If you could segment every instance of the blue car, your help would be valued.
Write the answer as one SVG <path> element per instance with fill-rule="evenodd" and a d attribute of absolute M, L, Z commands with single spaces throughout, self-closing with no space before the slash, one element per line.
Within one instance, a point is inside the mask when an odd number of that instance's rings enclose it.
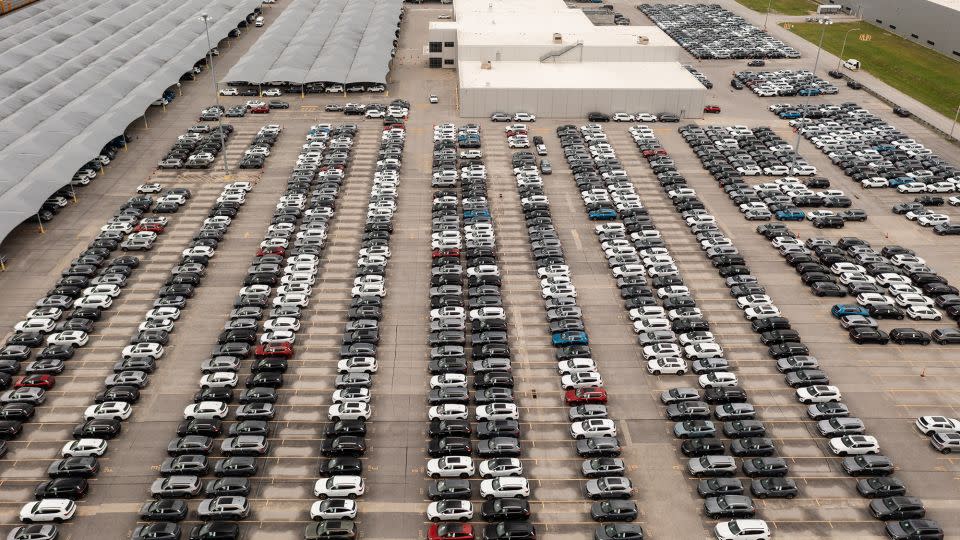
<path fill-rule="evenodd" d="M 897 177 L 892 179 L 888 179 L 888 187 L 896 187 L 904 184 L 911 183 L 916 181 L 916 179 L 904 176 L 902 177 Z"/>
<path fill-rule="evenodd" d="M 869 310 L 866 308 L 858 305 L 846 304 L 835 304 L 831 309 L 831 314 L 838 319 L 844 316 L 855 315 L 870 316 Z"/>
<path fill-rule="evenodd" d="M 611 220 L 617 218 L 617 214 L 615 210 L 609 209 L 600 209 L 588 212 L 588 218 L 591 220 Z"/>
<path fill-rule="evenodd" d="M 552 344 L 556 347 L 560 347 L 572 345 L 586 345 L 590 343 L 587 335 L 584 331 L 566 331 L 552 334 Z"/>
<path fill-rule="evenodd" d="M 487 218 L 491 216 L 488 210 L 469 210 L 463 212 L 464 219 L 469 219 L 481 217 L 485 217 Z"/>
<path fill-rule="evenodd" d="M 783 119 L 796 119 L 801 117 L 802 113 L 798 111 L 791 110 L 789 111 L 783 111 L 779 113 L 779 117 Z"/>
<path fill-rule="evenodd" d="M 778 220 L 785 221 L 802 221 L 806 218 L 804 212 L 798 209 L 786 209 L 784 210 L 780 210 L 775 213 Z"/>
<path fill-rule="evenodd" d="M 814 88 L 803 88 L 798 91 L 798 96 L 816 96 L 822 94 L 821 90 Z"/>

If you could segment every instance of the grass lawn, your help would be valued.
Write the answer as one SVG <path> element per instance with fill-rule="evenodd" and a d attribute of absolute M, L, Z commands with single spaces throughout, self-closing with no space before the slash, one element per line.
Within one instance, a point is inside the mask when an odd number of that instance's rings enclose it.
<path fill-rule="evenodd" d="M 839 56 L 845 33 L 850 29 L 861 28 L 850 33 L 843 53 L 844 59 L 855 58 L 861 61 L 863 70 L 952 119 L 960 100 L 960 63 L 937 52 L 911 42 L 868 23 L 856 22 L 828 25 L 809 23 L 791 24 L 788 30 L 817 45 L 821 31 L 826 28 L 823 45 L 826 50 Z M 861 40 L 867 35 L 871 36 L 868 41 Z"/>
<path fill-rule="evenodd" d="M 805 15 L 816 11 L 818 4 L 812 0 L 771 0 L 735 0 L 740 4 L 760 13 L 766 13 L 769 4 L 771 13 L 787 15 Z"/>

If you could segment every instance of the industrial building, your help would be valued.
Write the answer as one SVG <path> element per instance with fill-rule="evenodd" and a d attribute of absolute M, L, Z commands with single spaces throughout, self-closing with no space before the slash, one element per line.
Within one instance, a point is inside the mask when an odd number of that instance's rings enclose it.
<path fill-rule="evenodd" d="M 906 2 L 899 0 L 840 0 L 836 2 L 843 6 L 847 12 L 859 16 L 865 21 L 921 45 L 929 47 L 960 62 L 960 35 L 957 31 L 960 26 L 960 0 L 917 0 Z"/>
<path fill-rule="evenodd" d="M 570 9 L 562 0 L 532 0 L 521 3 L 493 0 L 482 2 L 454 0 L 454 20 L 431 22 L 425 51 L 430 67 L 458 69 L 460 114 L 468 117 L 485 116 L 493 112 L 527 111 L 545 117 L 579 117 L 591 112 L 666 112 L 688 117 L 701 117 L 706 88 L 678 63 L 680 47 L 656 26 L 595 26 L 580 9 Z"/>

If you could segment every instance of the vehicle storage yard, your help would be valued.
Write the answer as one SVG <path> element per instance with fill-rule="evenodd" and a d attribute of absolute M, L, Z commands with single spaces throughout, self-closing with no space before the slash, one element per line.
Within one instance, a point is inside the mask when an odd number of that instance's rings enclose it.
<path fill-rule="evenodd" d="M 529 486 L 529 521 L 539 539 L 617 538 L 593 518 L 569 408 L 581 402 L 562 387 L 557 360 L 591 357 L 601 378 L 643 539 L 715 539 L 714 527 L 730 518 L 709 516 L 661 394 L 675 387 L 710 394 L 695 367 L 680 374 L 652 374 L 630 308 L 665 306 L 681 295 L 700 310 L 744 398 L 797 489 L 795 498 L 761 498 L 754 493 L 755 518 L 768 523 L 773 538 L 869 539 L 886 537 L 883 522 L 869 513 L 871 500 L 858 493 L 858 480 L 844 468 L 709 257 L 694 214 L 681 214 L 638 144 L 659 144 L 868 434 L 876 438 L 908 495 L 922 499 L 926 519 L 935 520 L 949 539 L 960 536 L 960 458 L 936 451 L 914 424 L 921 415 L 960 418 L 957 344 L 854 344 L 830 307 L 856 303 L 855 297 L 817 297 L 756 226 L 783 224 L 802 241 L 858 237 L 877 249 L 901 245 L 951 284 L 960 283 L 960 245 L 890 210 L 918 194 L 897 189 L 865 189 L 767 107 L 776 103 L 825 105 L 854 102 L 957 166 L 956 147 L 912 119 L 897 117 L 879 98 L 839 85 L 839 94 L 762 98 L 728 84 L 735 72 L 761 70 L 747 67 L 747 59 L 698 60 L 683 51 L 680 57 L 715 84 L 705 100 L 721 112 L 678 123 L 609 122 L 582 130 L 585 118 L 546 119 L 523 123 L 529 138 L 542 137 L 547 153 L 520 183 L 505 125 L 485 118 L 463 118 L 458 113 L 456 73 L 427 67 L 422 38 L 429 22 L 452 12 L 443 4 L 405 4 L 398 49 L 383 94 L 283 94 L 290 108 L 222 120 L 235 128 L 222 150 L 232 174 L 223 175 L 220 155 L 212 168 L 158 170 L 156 166 L 177 138 L 197 123 L 197 113 L 213 104 L 209 69 L 183 85 L 181 96 L 164 108 L 153 107 L 128 137 L 129 145 L 39 234 L 36 222 L 21 225 L 4 243 L 0 327 L 12 331 L 141 184 L 189 189 L 192 196 L 170 215 L 151 249 L 108 256 L 140 257 L 90 334 L 0 458 L 0 535 L 22 525 L 18 514 L 48 473 L 221 195 L 242 197 L 129 416 L 99 459 L 87 492 L 59 530 L 61 539 L 132 538 L 153 483 L 169 475 L 167 446 L 195 402 L 202 368 L 235 307 L 257 253 L 280 254 L 261 243 L 281 222 L 307 229 L 304 216 L 277 218 L 293 193 L 286 185 L 310 135 L 329 130 L 342 140 L 346 163 L 315 258 L 306 255 L 310 284 L 296 314 L 293 351 L 252 354 L 239 363 L 227 415 L 215 434 L 211 433 L 210 472 L 201 471 L 199 488 L 184 498 L 183 538 L 203 522 L 197 514 L 212 468 L 227 456 L 219 445 L 240 425 L 238 396 L 250 388 L 275 387 L 275 399 L 253 469 L 243 473 L 249 513 L 238 521 L 244 540 L 320 537 L 310 511 L 326 478 L 319 472 L 328 459 L 357 457 L 364 491 L 357 493 L 355 523 L 362 539 L 434 538 L 426 512 L 435 480 L 429 477 L 431 360 L 441 357 L 430 342 L 440 294 L 430 289 L 454 283 L 437 278 L 442 264 L 467 268 L 455 284 L 486 287 L 459 316 L 470 429 L 466 441 L 475 448 L 483 442 L 473 410 L 485 391 L 473 360 L 505 356 L 519 428 L 518 455 Z M 814 221 L 750 221 L 707 169 L 679 129 L 686 125 L 768 127 L 869 217 L 838 229 L 814 227 Z M 644 214 L 615 207 L 611 222 L 593 216 L 612 184 L 599 178 L 584 197 L 564 150 L 597 150 L 625 171 L 614 191 L 633 209 L 646 208 L 645 239 L 662 238 L 662 244 L 598 235 L 596 227 Z M 468 191 L 462 176 L 452 187 L 434 186 L 436 126 L 477 124 L 482 159 L 452 158 L 457 168 L 474 162 L 486 167 Z M 345 329 L 361 305 L 379 317 L 369 384 L 344 384 Z M 604 250 L 618 245 L 643 257 L 667 256 L 673 270 L 649 271 L 649 302 L 625 307 L 626 290 Z M 346 448 L 350 431 L 333 429 L 328 407 L 344 400 L 343 389 L 370 399 L 359 451 L 329 449 L 334 435 Z M 248 27 L 239 37 L 219 43 L 216 72 L 226 73 L 276 19 L 290 0 L 263 6 L 266 29 Z M 324 110 L 330 104 L 409 101 L 409 118 L 384 136 L 384 120 Z M 570 335 L 553 333 L 546 313 L 570 283 L 582 313 L 582 330 L 572 322 Z M 249 143 L 266 125 L 282 126 L 261 169 L 235 169 Z M 506 538 L 479 516 L 486 507 L 480 471 L 469 474 L 470 493 L 452 498 L 472 501 L 475 538 Z M 785 42 L 803 57 L 768 59 L 761 71 L 812 70 L 815 48 L 797 38 Z M 958 328 L 948 305 L 937 304 L 943 320 L 879 320 L 880 330 Z M 727 402 L 711 399 L 706 415 L 725 449 L 743 438 L 710 412 Z M 751 496 L 751 482 L 772 476 L 746 471 L 754 458 L 737 455 L 732 475 Z M 440 253 L 433 233 L 455 231 L 469 241 L 461 251 Z M 479 199 L 471 219 L 490 213 L 493 234 L 472 234 L 484 220 L 469 221 L 465 200 Z M 469 314 L 487 300 L 505 323 L 476 323 L 484 314 Z M 635 6 L 621 0 L 609 3 L 639 24 L 651 24 Z M 267 291 L 262 320 L 277 321 L 288 313 L 266 313 L 281 301 Z M 945 204 L 932 210 L 960 221 L 960 205 Z M 220 96 L 223 106 L 241 106 L 250 97 Z M 777 176 L 743 177 L 748 185 L 777 181 Z M 231 183 L 250 183 L 244 196 L 224 187 Z M 439 228 L 443 216 L 459 216 L 452 227 Z M 375 287 L 357 275 L 384 275 Z M 480 335 L 496 346 L 480 354 Z M 721 4 L 738 15 L 746 12 L 732 1 Z M 279 362 L 280 370 L 261 364 L 255 358 Z M 822 60 L 816 74 L 830 83 Z M 687 288 L 676 293 L 663 290 L 673 285 Z M 545 160 L 553 173 L 540 175 Z"/>

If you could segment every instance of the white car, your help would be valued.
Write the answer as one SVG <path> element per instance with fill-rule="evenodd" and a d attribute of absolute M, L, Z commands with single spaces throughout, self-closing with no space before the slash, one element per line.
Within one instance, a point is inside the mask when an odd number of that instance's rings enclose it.
<path fill-rule="evenodd" d="M 98 295 L 94 295 L 84 296 L 79 298 L 74 301 L 73 306 L 75 308 L 91 308 L 95 307 L 103 309 L 106 309 L 112 306 L 113 298 L 107 295 L 96 294 Z"/>
<path fill-rule="evenodd" d="M 344 403 L 369 403 L 371 397 L 369 388 L 350 388 L 338 389 L 334 391 L 331 397 L 334 404 Z"/>
<path fill-rule="evenodd" d="M 215 255 L 215 250 L 208 246 L 193 246 L 182 251 L 182 256 L 186 257 L 195 256 L 199 256 L 211 258 Z"/>
<path fill-rule="evenodd" d="M 642 352 L 644 358 L 649 360 L 652 359 L 674 357 L 680 357 L 681 353 L 680 346 L 674 343 L 657 343 L 652 345 L 644 346 Z"/>
<path fill-rule="evenodd" d="M 905 311 L 906 315 L 913 320 L 930 320 L 937 321 L 942 320 L 942 314 L 936 309 L 928 306 L 918 305 L 910 305 Z"/>
<path fill-rule="evenodd" d="M 202 376 L 200 380 L 200 387 L 205 389 L 208 388 L 235 388 L 239 380 L 237 373 L 230 371 L 217 371 Z"/>
<path fill-rule="evenodd" d="M 278 88 L 270 88 L 263 91 L 260 95 L 267 97 L 277 97 L 282 95 L 282 91 Z"/>
<path fill-rule="evenodd" d="M 873 177 L 861 180 L 862 187 L 867 188 L 884 188 L 890 186 L 887 180 L 881 177 Z"/>
<path fill-rule="evenodd" d="M 147 320 L 177 320 L 180 316 L 180 311 L 178 308 L 170 307 L 162 307 L 149 310 L 143 317 Z"/>
<path fill-rule="evenodd" d="M 52 334 L 46 338 L 47 344 L 52 345 L 69 345 L 73 347 L 81 347 L 87 344 L 89 340 L 89 335 L 85 332 L 77 330 L 68 330 Z"/>
<path fill-rule="evenodd" d="M 856 302 L 862 306 L 867 307 L 871 305 L 893 305 L 894 303 L 891 299 L 884 295 L 877 293 L 863 293 L 856 296 Z"/>
<path fill-rule="evenodd" d="M 107 449 L 108 445 L 106 440 L 94 438 L 85 438 L 68 442 L 61 448 L 61 455 L 64 457 L 98 457 L 104 455 Z"/>
<path fill-rule="evenodd" d="M 184 410 L 184 418 L 189 420 L 192 419 L 221 419 L 227 416 L 228 412 L 228 408 L 225 403 L 216 401 L 204 401 L 199 403 L 188 405 Z"/>
<path fill-rule="evenodd" d="M 560 375 L 564 375 L 583 372 L 592 372 L 597 370 L 596 364 L 592 358 L 574 358 L 572 359 L 558 362 L 558 371 Z"/>
<path fill-rule="evenodd" d="M 773 303 L 772 299 L 767 295 L 763 294 L 756 294 L 754 295 L 750 295 L 742 296 L 737 298 L 737 306 L 741 309 L 745 309 L 749 307 L 756 307 L 766 305 L 772 305 Z"/>
<path fill-rule="evenodd" d="M 577 439 L 604 437 L 616 437 L 617 433 L 617 429 L 613 420 L 607 419 L 599 419 L 595 418 L 571 423 L 570 432 L 572 438 Z"/>
<path fill-rule="evenodd" d="M 510 457 L 500 457 L 482 461 L 478 466 L 478 470 L 481 477 L 486 478 L 491 478 L 513 476 L 522 476 L 523 472 L 523 466 L 520 458 Z"/>
<path fill-rule="evenodd" d="M 370 374 L 378 372 L 378 364 L 375 357 L 353 357 L 342 359 L 338 361 L 337 369 L 339 374 L 356 373 L 368 373 Z"/>
<path fill-rule="evenodd" d="M 442 373 L 431 377 L 430 382 L 431 388 L 465 388 L 467 385 L 467 380 L 465 374 L 453 373 Z"/>
<path fill-rule="evenodd" d="M 911 183 L 902 184 L 896 187 L 898 192 L 903 193 L 924 193 L 926 190 L 926 184 L 919 182 L 909 182 Z"/>
<path fill-rule="evenodd" d="M 368 404 L 360 402 L 345 402 L 332 405 L 328 408 L 328 416 L 332 421 L 347 420 L 367 420 L 370 416 L 371 412 Z"/>
<path fill-rule="evenodd" d="M 737 386 L 739 382 L 737 377 L 734 373 L 725 371 L 721 371 L 717 372 L 711 372 L 699 376 L 698 382 L 702 388 L 717 388 Z"/>
<path fill-rule="evenodd" d="M 915 425 L 919 431 L 925 435 L 931 435 L 935 433 L 954 432 L 960 431 L 960 420 L 943 416 L 922 416 L 916 420 Z"/>
<path fill-rule="evenodd" d="M 479 406 L 475 410 L 475 416 L 478 421 L 497 420 L 519 420 L 519 411 L 517 405 L 513 403 L 493 403 Z"/>
<path fill-rule="evenodd" d="M 619 112 L 612 115 L 611 119 L 616 122 L 632 122 L 636 120 L 635 116 L 627 113 Z"/>
<path fill-rule="evenodd" d="M 513 119 L 514 122 L 535 122 L 536 120 L 535 115 L 529 113 L 523 112 L 518 112 L 514 114 Z"/>
<path fill-rule="evenodd" d="M 67 499 L 55 499 L 51 498 L 29 503 L 23 505 L 19 513 L 19 518 L 22 523 L 33 523 L 52 522 L 59 523 L 70 520 L 76 512 L 77 507 L 74 501 Z"/>
<path fill-rule="evenodd" d="M 429 460 L 426 467 L 427 475 L 434 479 L 441 478 L 466 478 L 473 475 L 475 471 L 475 466 L 472 458 L 467 456 L 445 456 L 445 457 Z"/>
<path fill-rule="evenodd" d="M 645 319 L 640 319 L 634 322 L 633 327 L 635 332 L 638 333 L 661 330 L 671 330 L 671 324 L 669 320 L 665 318 L 643 318 Z"/>
<path fill-rule="evenodd" d="M 238 96 L 239 92 L 237 88 L 227 87 L 228 88 L 223 88 L 219 90 L 219 94 L 223 96 Z"/>
<path fill-rule="evenodd" d="M 123 348 L 121 352 L 122 359 L 141 358 L 149 358 L 154 360 L 158 360 L 163 356 L 164 352 L 163 346 L 157 343 L 136 343 L 138 344 L 129 345 Z"/>
<path fill-rule="evenodd" d="M 148 183 L 146 184 L 142 184 L 137 187 L 137 192 L 143 194 L 158 193 L 162 191 L 162 185 L 158 183 Z"/>
<path fill-rule="evenodd" d="M 102 419 L 125 420 L 132 414 L 132 408 L 129 403 L 123 402 L 109 401 L 99 404 L 91 405 L 85 409 L 84 416 L 86 420 Z"/>
<path fill-rule="evenodd" d="M 759 305 L 754 307 L 749 307 L 744 310 L 744 317 L 748 320 L 754 320 L 780 316 L 781 315 L 779 310 L 776 306 L 770 305 Z"/>
<path fill-rule="evenodd" d="M 875 437 L 865 435 L 854 434 L 831 438 L 828 443 L 831 450 L 834 454 L 841 456 L 872 454 L 878 454 L 880 450 L 878 441 Z"/>
<path fill-rule="evenodd" d="M 347 475 L 341 475 L 318 479 L 314 487 L 314 495 L 322 499 L 333 497 L 339 498 L 343 497 L 352 499 L 361 496 L 365 493 L 365 484 L 363 478 L 359 476 Z"/>
<path fill-rule="evenodd" d="M 702 359 L 721 358 L 724 356 L 724 352 L 721 346 L 714 342 L 701 342 L 684 346 L 684 354 L 686 358 L 693 359 Z"/>
<path fill-rule="evenodd" d="M 311 505 L 310 514 L 312 520 L 332 520 L 353 519 L 357 516 L 358 510 L 358 506 L 356 501 L 348 498 L 335 498 L 316 501 Z"/>
<path fill-rule="evenodd" d="M 795 393 L 798 400 L 802 403 L 809 404 L 816 403 L 837 402 L 841 401 L 842 396 L 839 390 L 836 386 L 828 385 L 816 385 L 812 386 L 798 388 Z"/>
<path fill-rule="evenodd" d="M 466 405 L 458 404 L 452 404 L 448 403 L 435 406 L 431 406 L 428 410 L 428 418 L 431 420 L 465 420 L 468 416 L 468 410 Z"/>
<path fill-rule="evenodd" d="M 932 227 L 941 224 L 951 222 L 948 215 L 936 213 L 922 215 L 917 217 L 917 223 L 925 227 Z"/>
<path fill-rule="evenodd" d="M 306 307 L 309 302 L 309 296 L 301 293 L 291 293 L 284 295 L 278 296 L 273 299 L 272 304 L 275 307 Z"/>
<path fill-rule="evenodd" d="M 718 523 L 714 528 L 714 534 L 718 540 L 770 540 L 771 536 L 770 529 L 767 523 L 763 520 L 751 519 L 736 519 L 730 521 Z"/>
<path fill-rule="evenodd" d="M 647 371 L 654 375 L 659 375 L 663 373 L 672 373 L 678 375 L 682 375 L 686 373 L 687 369 L 687 365 L 685 361 L 678 357 L 668 357 L 664 358 L 658 358 L 652 359 L 647 361 Z"/>
<path fill-rule="evenodd" d="M 480 497 L 489 500 L 497 498 L 526 498 L 530 496 L 530 488 L 528 480 L 523 477 L 499 477 L 494 479 L 483 480 L 480 484 Z"/>
<path fill-rule="evenodd" d="M 56 323 L 54 319 L 48 318 L 30 318 L 19 322 L 14 327 L 14 331 L 18 333 L 33 332 L 47 333 L 53 331 L 55 328 Z"/>
<path fill-rule="evenodd" d="M 477 309 L 471 310 L 469 314 L 471 320 L 493 320 L 497 319 L 501 320 L 505 320 L 506 317 L 504 308 L 498 307 L 484 307 Z"/>
<path fill-rule="evenodd" d="M 588 387 L 600 387 L 604 385 L 602 377 L 598 372 L 592 371 L 581 371 L 568 374 L 562 375 L 560 386 L 565 390 Z"/>
<path fill-rule="evenodd" d="M 635 116 L 635 121 L 640 122 L 657 122 L 658 120 L 657 116 L 653 114 L 647 113 L 637 113 Z"/>
<path fill-rule="evenodd" d="M 427 519 L 433 522 L 452 521 L 469 521 L 473 518 L 474 512 L 473 506 L 471 502 L 467 500 L 450 499 L 433 502 L 428 505 L 426 513 Z"/>

